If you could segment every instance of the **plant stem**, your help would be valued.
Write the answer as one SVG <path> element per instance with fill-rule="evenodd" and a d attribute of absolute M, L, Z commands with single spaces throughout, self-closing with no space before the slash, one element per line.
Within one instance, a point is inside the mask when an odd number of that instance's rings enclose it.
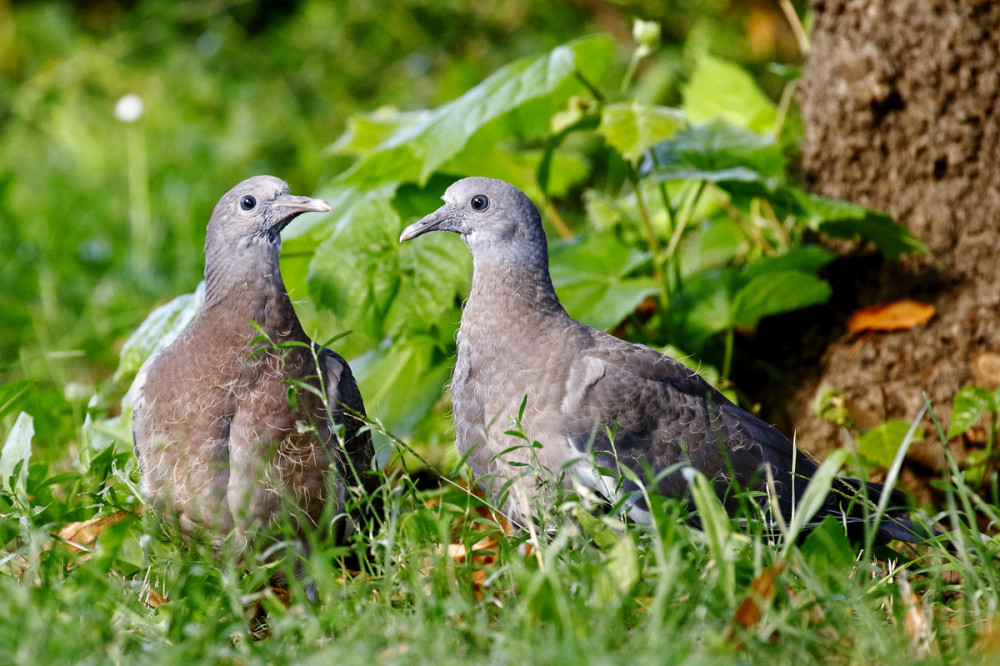
<path fill-rule="evenodd" d="M 734 344 L 735 332 L 735 327 L 731 326 L 726 330 L 724 357 L 720 375 L 720 379 L 728 380 L 731 368 Z"/>
<path fill-rule="evenodd" d="M 575 238 L 575 235 L 566 223 L 556 208 L 552 205 L 551 201 L 546 198 L 544 206 L 546 214 L 562 240 L 571 240 Z"/>

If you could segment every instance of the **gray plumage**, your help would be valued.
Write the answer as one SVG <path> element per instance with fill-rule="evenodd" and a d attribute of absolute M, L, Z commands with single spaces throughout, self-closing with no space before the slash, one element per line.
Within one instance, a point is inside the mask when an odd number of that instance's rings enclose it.
<path fill-rule="evenodd" d="M 434 230 L 459 233 L 473 255 L 474 271 L 472 290 L 463 312 L 458 339 L 458 355 L 451 386 L 457 446 L 484 488 L 514 521 L 524 523 L 526 507 L 537 494 L 537 479 L 522 473 L 528 464 L 546 468 L 567 488 L 575 479 L 615 502 L 630 495 L 625 508 L 640 519 L 648 508 L 633 483 L 601 473 L 625 464 L 643 480 L 671 469 L 658 481 L 658 491 L 667 496 L 682 496 L 689 486 L 680 469 L 690 465 L 705 474 L 731 509 L 734 505 L 731 481 L 743 488 L 766 491 L 764 467 L 771 466 L 779 496 L 779 509 L 787 518 L 817 467 L 802 454 L 794 457 L 794 446 L 780 431 L 736 406 L 689 368 L 649 347 L 627 342 L 572 320 L 559 302 L 550 279 L 546 241 L 537 209 L 521 191 L 503 181 L 470 177 L 453 184 L 445 193 L 443 207 L 402 231 L 401 242 Z M 861 503 L 847 508 L 862 482 L 841 478 L 817 518 L 833 512 L 842 518 L 856 539 L 863 533 Z M 897 517 L 905 496 L 897 491 L 892 499 L 893 517 L 880 525 L 880 538 L 916 539 L 909 522 Z M 524 403 L 521 427 L 528 438 L 543 445 L 532 449 L 519 437 L 506 433 Z M 869 484 L 869 497 L 877 501 L 882 486 Z"/>
<path fill-rule="evenodd" d="M 370 432 L 362 430 L 365 409 L 348 363 L 333 351 L 315 346 L 303 331 L 280 275 L 280 231 L 300 213 L 330 211 L 325 201 L 290 195 L 288 185 L 272 176 L 258 176 L 238 184 L 219 201 L 209 221 L 205 246 L 205 304 L 180 338 L 144 363 L 133 386 L 133 437 L 144 489 L 154 508 L 187 533 L 204 531 L 218 544 L 231 539 L 240 549 L 257 527 L 271 524 L 283 514 L 288 514 L 302 533 L 314 528 L 328 502 L 337 502 L 338 513 L 343 509 L 347 485 L 371 494 L 378 485 L 370 471 L 374 452 Z M 290 381 L 325 390 L 327 404 L 309 389 L 295 389 L 295 407 L 289 400 Z M 256 322 L 275 345 L 298 342 L 278 350 L 266 343 L 253 342 L 261 334 L 250 322 Z M 340 538 L 345 521 L 339 519 L 336 538 Z"/>

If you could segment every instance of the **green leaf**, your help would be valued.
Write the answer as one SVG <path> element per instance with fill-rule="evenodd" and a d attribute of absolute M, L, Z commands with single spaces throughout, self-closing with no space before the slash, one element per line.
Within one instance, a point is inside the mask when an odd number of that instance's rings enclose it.
<path fill-rule="evenodd" d="M 685 117 L 679 110 L 660 106 L 639 104 L 634 101 L 630 103 L 614 103 L 604 105 L 601 112 L 601 119 L 598 131 L 605 139 L 607 143 L 629 161 L 636 163 L 650 147 L 674 135 L 685 123 Z"/>
<path fill-rule="evenodd" d="M 142 364 L 149 356 L 162 350 L 179 336 L 193 320 L 203 304 L 205 286 L 203 280 L 193 293 L 178 296 L 168 303 L 155 309 L 125 342 L 120 353 L 119 365 L 114 376 L 115 381 L 134 375 Z"/>
<path fill-rule="evenodd" d="M 687 275 L 697 271 L 727 265 L 747 252 L 749 239 L 743 228 L 727 214 L 714 216 L 704 221 L 694 230 L 687 233 L 681 244 L 681 251 L 677 254 L 682 266 L 681 275 Z"/>
<path fill-rule="evenodd" d="M 508 136 L 537 137 L 547 133 L 551 116 L 561 109 L 572 95 L 590 93 L 575 73 L 584 71 L 591 77 L 600 77 L 610 63 L 614 48 L 613 40 L 606 37 L 587 37 L 563 45 L 542 56 L 522 59 L 504 67 L 454 101 L 439 107 L 419 120 L 397 131 L 337 180 L 356 186 L 366 187 L 388 182 L 414 182 L 422 184 L 446 162 L 458 154 L 475 135 L 487 125 L 503 119 L 507 126 L 492 128 L 494 133 Z"/>
<path fill-rule="evenodd" d="M 0 487 L 11 493 L 19 492 L 24 493 L 28 470 L 28 466 L 32 453 L 31 441 L 34 434 L 33 418 L 25 412 L 21 412 L 18 417 L 6 440 L 0 453 Z"/>
<path fill-rule="evenodd" d="M 736 326 L 755 328 L 761 319 L 767 316 L 795 310 L 825 302 L 829 299 L 831 289 L 828 283 L 814 276 L 795 270 L 780 270 L 760 273 L 741 288 L 735 296 L 732 320 Z"/>
<path fill-rule="evenodd" d="M 644 162 L 642 171 L 658 180 L 701 180 L 718 184 L 730 181 L 761 184 L 766 192 L 784 179 L 787 161 L 774 138 L 721 122 L 715 122 L 678 131 L 672 138 L 653 147 L 651 158 Z"/>
<path fill-rule="evenodd" d="M 855 555 L 844 528 L 835 515 L 828 515 L 804 540 L 800 550 L 802 556 L 815 573 L 836 590 L 844 589 L 847 577 L 854 571 Z"/>
<path fill-rule="evenodd" d="M 350 116 L 347 120 L 347 127 L 343 133 L 327 150 L 333 154 L 352 155 L 362 157 L 371 152 L 396 131 L 426 119 L 430 112 L 425 110 L 403 112 L 390 108 L 382 108 L 370 113 L 361 113 Z"/>
<path fill-rule="evenodd" d="M 797 205 L 801 210 L 804 221 L 811 229 L 833 237 L 852 239 L 859 237 L 873 242 L 882 254 L 892 260 L 903 254 L 930 254 L 927 246 L 907 229 L 885 214 L 870 210 L 849 202 L 831 199 L 802 191 L 796 188 L 792 193 Z"/>
<path fill-rule="evenodd" d="M 686 278 L 680 291 L 675 295 L 670 307 L 666 313 L 674 339 L 683 340 L 686 347 L 696 353 L 700 351 L 705 342 L 710 336 L 730 328 L 733 324 L 732 316 L 735 295 L 742 282 L 739 272 L 730 268 L 721 268 L 701 271 Z"/>
<path fill-rule="evenodd" d="M 451 373 L 453 358 L 442 350 L 439 341 L 426 336 L 414 336 L 388 344 L 384 347 L 371 351 L 352 360 L 351 366 L 365 400 L 366 409 L 370 417 L 379 420 L 392 433 L 399 436 L 409 433 L 441 397 L 444 385 Z"/>
<path fill-rule="evenodd" d="M 602 330 L 613 328 L 634 311 L 643 300 L 659 291 L 656 282 L 650 277 L 628 277 L 651 260 L 651 254 L 623 244 L 613 233 L 600 233 L 591 235 L 580 241 L 555 246 L 550 257 L 552 281 L 563 304 L 572 316 L 589 325 Z"/>
<path fill-rule="evenodd" d="M 574 508 L 574 517 L 577 521 L 585 535 L 597 545 L 602 551 L 610 552 L 620 539 L 619 535 L 611 528 L 589 511 L 579 505 Z"/>
<path fill-rule="evenodd" d="M 983 412 L 992 408 L 995 410 L 993 392 L 971 385 L 964 385 L 955 396 L 947 436 L 949 440 L 965 432 L 977 422 Z"/>
<path fill-rule="evenodd" d="M 881 466 L 886 467 L 892 464 L 897 451 L 904 440 L 911 426 L 907 421 L 892 419 L 867 431 L 858 438 L 857 447 L 859 454 Z M 923 430 L 918 428 L 913 437 L 913 441 L 922 441 L 924 435 Z"/>
<path fill-rule="evenodd" d="M 618 593 L 622 596 L 627 595 L 640 577 L 638 550 L 635 541 L 631 534 L 625 533 L 613 547 L 606 563 L 606 569 L 615 583 Z"/>
<path fill-rule="evenodd" d="M 751 280 L 764 274 L 788 271 L 798 271 L 810 274 L 814 274 L 835 258 L 834 254 L 815 245 L 793 248 L 780 255 L 761 257 L 748 266 L 741 275 L 746 279 Z"/>
<path fill-rule="evenodd" d="M 751 75 L 737 65 L 703 52 L 699 57 L 688 84 L 682 89 L 683 109 L 692 123 L 696 123 L 716 119 L 722 119 L 734 125 L 758 132 L 765 132 L 773 129 L 777 116 L 777 107 L 759 88 Z"/>
<path fill-rule="evenodd" d="M 373 341 L 405 331 L 422 332 L 439 325 L 452 310 L 457 314 L 459 300 L 468 290 L 471 258 L 459 239 L 449 234 L 430 234 L 416 243 L 398 244 L 399 232 L 403 225 L 398 214 L 389 201 L 373 199 L 358 204 L 339 220 L 336 233 L 318 247 L 311 263 L 308 279 L 311 294 L 319 306 L 334 310 L 342 326 L 360 333 Z"/>
<path fill-rule="evenodd" d="M 796 542 L 799 535 L 827 500 L 834 478 L 846 460 L 847 454 L 846 450 L 841 449 L 833 452 L 819 467 L 808 484 L 795 508 L 794 514 L 788 526 L 788 534 L 782 549 L 782 559 L 787 557 L 789 550 Z"/>

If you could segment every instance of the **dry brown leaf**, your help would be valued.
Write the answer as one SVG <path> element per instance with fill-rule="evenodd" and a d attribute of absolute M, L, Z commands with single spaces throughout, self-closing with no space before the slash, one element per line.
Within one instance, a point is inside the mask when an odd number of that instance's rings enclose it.
<path fill-rule="evenodd" d="M 888 331 L 907 330 L 926 322 L 935 314 L 935 308 L 931 305 L 911 300 L 901 300 L 884 305 L 862 308 L 853 313 L 847 323 L 847 330 L 851 333 L 857 333 L 867 331 Z"/>
<path fill-rule="evenodd" d="M 57 534 L 58 538 L 68 544 L 76 551 L 90 551 L 89 547 L 94 543 L 104 529 L 125 519 L 130 516 L 139 514 L 121 510 L 107 516 L 95 518 L 89 520 L 70 523 L 62 527 Z"/>
<path fill-rule="evenodd" d="M 777 578 L 784 569 L 784 564 L 778 563 L 764 569 L 757 578 L 752 581 L 746 599 L 742 602 L 734 615 L 734 623 L 746 629 L 754 628 L 761 620 L 765 609 L 772 604 L 775 594 L 775 582 Z"/>
<path fill-rule="evenodd" d="M 905 569 L 899 575 L 900 593 L 905 611 L 904 620 L 904 631 L 909 638 L 917 656 L 922 659 L 931 656 L 934 652 L 934 629 L 931 615 L 922 605 L 921 601 L 917 594 L 913 592 L 908 580 Z"/>

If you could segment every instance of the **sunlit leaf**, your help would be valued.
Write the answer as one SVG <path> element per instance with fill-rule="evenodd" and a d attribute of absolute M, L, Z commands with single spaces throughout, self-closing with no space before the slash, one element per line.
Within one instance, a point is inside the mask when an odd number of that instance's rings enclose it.
<path fill-rule="evenodd" d="M 650 261 L 650 254 L 624 244 L 613 234 L 593 234 L 578 242 L 555 246 L 551 254 L 551 273 L 554 286 L 568 312 L 580 321 L 599 329 L 611 329 L 634 311 L 646 297 L 657 292 L 656 282 L 648 276 L 629 277 L 639 268 Z"/>
<path fill-rule="evenodd" d="M 603 106 L 601 112 L 601 120 L 598 131 L 613 148 L 629 161 L 636 162 L 641 158 L 643 153 L 652 146 L 670 137 L 685 124 L 684 114 L 676 109 L 666 107 L 633 103 L 614 103 Z"/>
<path fill-rule="evenodd" d="M 910 428 L 911 424 L 905 420 L 891 419 L 863 433 L 857 440 L 857 448 L 859 453 L 866 458 L 884 467 L 891 465 L 900 446 L 903 442 Z M 923 430 L 918 428 L 913 435 L 913 441 L 921 441 L 924 435 Z"/>
<path fill-rule="evenodd" d="M 454 101 L 439 107 L 420 120 L 396 132 L 338 180 L 357 186 L 367 186 L 391 181 L 424 183 L 439 167 L 458 153 L 474 135 L 491 122 L 510 114 L 508 134 L 541 135 L 548 131 L 550 117 L 574 94 L 585 94 L 589 91 L 575 75 L 578 70 L 597 77 L 609 65 L 614 43 L 608 37 L 586 37 L 559 47 L 540 57 L 529 57 L 507 65 Z"/>
<path fill-rule="evenodd" d="M 712 56 L 706 52 L 699 56 L 695 68 L 687 85 L 682 88 L 683 109 L 693 124 L 714 119 L 722 119 L 734 125 L 759 132 L 768 131 L 773 127 L 777 116 L 777 107 L 760 89 L 750 74 L 734 63 Z"/>
<path fill-rule="evenodd" d="M 396 131 L 402 128 L 423 120 L 431 112 L 424 110 L 404 112 L 389 108 L 383 108 L 371 113 L 361 113 L 353 115 L 347 119 L 347 127 L 343 133 L 328 149 L 331 153 L 360 156 L 367 155 Z"/>
<path fill-rule="evenodd" d="M 857 310 L 852 314 L 847 323 L 847 330 L 852 333 L 856 333 L 870 330 L 883 331 L 907 330 L 930 320 L 936 309 L 931 305 L 911 300 L 902 300 L 885 305 L 868 307 Z"/>
<path fill-rule="evenodd" d="M 947 436 L 950 439 L 963 433 L 974 425 L 979 419 L 983 412 L 992 407 L 993 397 L 993 392 L 971 385 L 964 385 L 955 396 Z"/>

